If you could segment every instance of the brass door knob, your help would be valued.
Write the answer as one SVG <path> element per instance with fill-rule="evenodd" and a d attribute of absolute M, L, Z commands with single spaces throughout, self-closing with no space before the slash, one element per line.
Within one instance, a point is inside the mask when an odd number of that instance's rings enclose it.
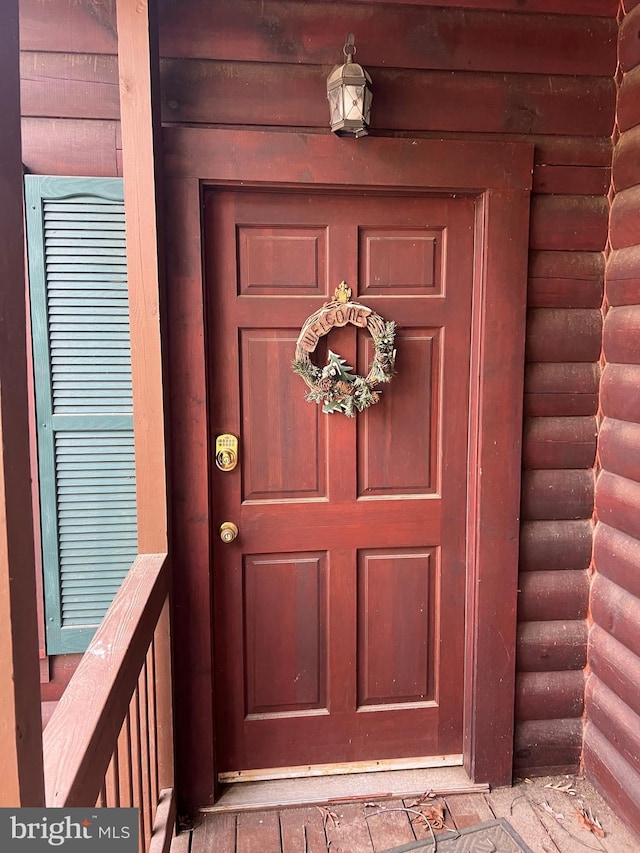
<path fill-rule="evenodd" d="M 237 526 L 232 522 L 227 521 L 227 522 L 222 523 L 219 529 L 219 535 L 221 540 L 225 543 L 231 543 L 237 538 L 239 531 Z"/>

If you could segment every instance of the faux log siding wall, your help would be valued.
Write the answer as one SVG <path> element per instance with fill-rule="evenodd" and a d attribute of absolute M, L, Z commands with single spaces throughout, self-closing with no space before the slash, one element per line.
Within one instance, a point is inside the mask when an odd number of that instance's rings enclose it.
<path fill-rule="evenodd" d="M 360 59 L 375 79 L 373 129 L 375 133 L 534 141 L 536 148 L 532 217 L 523 470 L 521 595 L 516 714 L 516 771 L 524 773 L 577 766 L 580 754 L 586 650 L 587 571 L 591 552 L 595 426 L 598 395 L 603 267 L 615 97 L 616 0 L 529 0 L 525 13 L 519 0 L 441 0 L 435 6 L 427 3 L 240 0 L 186 0 L 180 3 L 161 2 L 161 49 L 163 56 L 163 114 L 165 122 L 303 128 L 327 133 L 326 74 L 339 59 L 346 30 L 355 31 Z M 119 163 L 118 106 L 115 27 L 112 5 L 88 0 L 21 0 L 26 165 L 34 171 L 117 175 Z"/>
<path fill-rule="evenodd" d="M 621 814 L 640 833 L 640 393 L 640 97 L 640 4 L 626 2 L 627 13 L 621 24 L 619 50 L 621 77 L 618 95 L 617 122 L 620 135 L 614 152 L 613 169 L 614 196 L 610 220 L 610 253 L 606 273 L 606 316 L 604 326 L 603 352 L 605 363 L 602 380 L 602 422 L 599 443 L 600 472 L 596 489 L 597 522 L 594 550 L 595 576 L 592 589 L 591 610 L 593 621 L 589 645 L 590 674 L 587 682 L 584 757 L 586 771 Z"/>

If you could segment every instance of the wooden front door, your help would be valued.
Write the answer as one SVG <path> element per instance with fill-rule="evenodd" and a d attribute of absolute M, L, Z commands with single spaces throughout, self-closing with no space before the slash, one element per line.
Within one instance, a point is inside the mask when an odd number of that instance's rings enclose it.
<path fill-rule="evenodd" d="M 283 192 L 213 189 L 205 195 L 205 258 L 211 443 L 222 432 L 239 436 L 239 465 L 231 472 L 211 468 L 212 493 L 215 705 L 217 768 L 221 772 L 407 758 L 461 759 L 462 741 L 470 347 L 475 201 L 465 198 L 317 191 Z M 383 388 L 381 401 L 353 418 L 322 413 L 319 405 L 306 401 L 306 385 L 290 368 L 299 331 L 306 318 L 329 300 L 342 279 L 353 289 L 353 298 L 397 324 L 396 377 Z M 328 346 L 362 375 L 366 375 L 374 347 L 366 330 L 347 325 L 323 338 L 313 360 L 323 365 Z M 225 545 L 215 533 L 225 520 L 238 525 L 237 540 Z"/>

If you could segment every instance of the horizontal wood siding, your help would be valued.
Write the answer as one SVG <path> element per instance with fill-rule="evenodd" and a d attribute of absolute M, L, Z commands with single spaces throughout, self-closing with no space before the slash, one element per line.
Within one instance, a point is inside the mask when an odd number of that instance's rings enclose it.
<path fill-rule="evenodd" d="M 519 775 L 538 775 L 552 773 L 562 773 L 568 768 L 577 766 L 580 760 L 582 747 L 582 722 L 579 716 L 566 719 L 538 720 L 521 721 L 516 728 L 514 743 L 514 770 Z"/>
<path fill-rule="evenodd" d="M 517 702 L 516 713 L 519 719 L 536 720 L 539 716 L 544 719 L 548 716 L 554 719 L 576 719 L 582 715 L 584 706 L 584 678 L 581 670 L 566 670 L 568 671 L 536 672 L 523 672 L 518 675 L 517 684 Z"/>
<path fill-rule="evenodd" d="M 596 572 L 592 583 L 590 607 L 592 622 L 589 640 L 589 671 L 585 699 L 586 719 L 584 761 L 586 772 L 619 814 L 640 832 L 640 700 L 638 690 L 640 677 L 640 462 L 638 450 L 640 435 L 640 167 L 640 116 L 638 95 L 640 78 L 640 6 L 627 2 L 619 36 L 620 68 L 617 108 L 617 141 L 613 157 L 613 189 L 609 233 L 610 252 L 605 273 L 606 312 L 603 329 L 602 418 L 598 447 L 600 468 L 595 491 L 597 523 L 594 539 L 593 561 Z"/>
<path fill-rule="evenodd" d="M 586 575 L 591 553 L 596 422 L 601 355 L 603 282 L 616 88 L 617 0 L 528 0 L 525 10 L 520 0 L 397 0 L 286 2 L 270 0 L 160 2 L 163 122 L 172 124 L 244 127 L 327 133 L 326 74 L 340 59 L 346 25 L 356 33 L 358 57 L 374 79 L 372 133 L 382 135 L 532 142 L 535 146 L 534 195 L 532 199 L 524 430 L 520 632 L 518 649 L 517 772 L 544 772 L 548 767 L 575 769 L 579 757 L 582 669 L 586 662 Z M 114 5 L 81 0 L 21 0 L 25 165 L 35 171 L 107 175 L 121 173 Z M 206 505 L 183 509 L 177 493 L 173 523 L 174 540 L 185 547 L 184 582 L 176 588 L 176 640 L 182 656 L 178 674 L 178 755 L 214 749 L 190 679 L 206 680 L 208 618 L 196 617 L 200 640 L 193 642 L 193 601 L 209 599 Z M 200 457 L 180 442 L 180 415 L 205 388 L 187 388 L 178 375 L 173 397 L 175 483 L 203 482 Z M 178 224 L 172 252 L 177 281 L 192 272 L 182 269 L 179 240 L 198 241 L 199 221 Z M 617 401 L 617 419 L 634 404 L 628 390 L 640 386 L 639 373 L 625 374 L 623 392 L 613 376 L 608 394 Z M 617 150 L 618 179 L 633 187 L 640 179 L 639 160 L 621 144 Z M 639 289 L 625 274 L 640 258 L 640 249 L 623 264 L 618 287 L 620 301 Z M 183 797 L 201 800 L 202 783 L 181 770 Z M 622 245 L 630 241 L 630 215 L 621 203 L 616 234 Z M 196 342 L 176 364 L 200 357 Z M 176 311 L 197 313 L 174 293 Z M 630 89 L 627 122 L 637 109 Z M 204 418 L 198 433 L 206 446 Z"/>

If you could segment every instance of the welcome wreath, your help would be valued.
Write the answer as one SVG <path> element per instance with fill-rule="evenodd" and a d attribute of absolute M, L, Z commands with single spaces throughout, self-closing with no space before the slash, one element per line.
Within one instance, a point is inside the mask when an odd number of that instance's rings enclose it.
<path fill-rule="evenodd" d="M 301 329 L 296 345 L 295 357 L 292 366 L 294 372 L 300 375 L 310 389 L 306 399 L 311 402 L 323 403 L 322 412 L 330 414 L 339 411 L 349 417 L 380 401 L 380 392 L 374 388 L 379 384 L 391 382 L 393 376 L 396 351 L 394 347 L 395 333 L 395 323 L 384 319 L 370 308 L 351 300 L 351 290 L 343 280 L 336 290 L 333 300 L 326 303 L 306 320 Z M 322 367 L 315 365 L 311 360 L 311 355 L 315 350 L 319 339 L 336 327 L 340 327 L 351 324 L 368 330 L 374 343 L 374 355 L 366 377 L 353 373 L 353 368 L 337 354 L 329 350 L 327 364 Z"/>

